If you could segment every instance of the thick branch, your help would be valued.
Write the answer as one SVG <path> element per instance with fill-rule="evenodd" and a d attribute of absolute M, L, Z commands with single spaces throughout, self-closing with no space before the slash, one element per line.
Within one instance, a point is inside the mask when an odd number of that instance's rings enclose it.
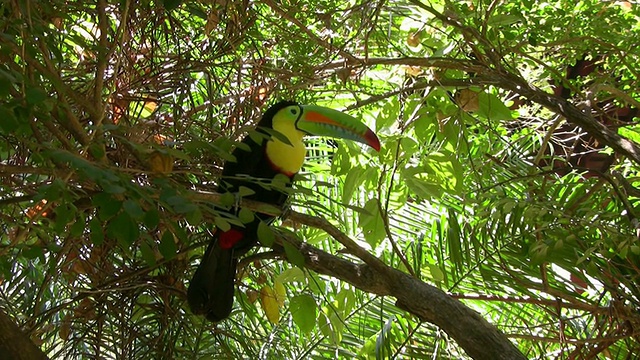
<path fill-rule="evenodd" d="M 364 264 L 356 264 L 313 247 L 290 236 L 282 235 L 286 241 L 295 246 L 305 258 L 305 266 L 311 270 L 343 280 L 364 291 L 382 296 L 394 296 L 397 300 L 397 306 L 419 317 L 438 326 L 450 335 L 474 359 L 498 360 L 503 359 L 526 359 L 515 346 L 494 326 L 486 321 L 476 312 L 437 288 L 389 266 L 365 250 L 325 219 L 295 212 L 287 211 L 287 219 L 306 225 L 322 229 L 346 247 L 348 252 L 364 261 Z M 243 199 L 239 205 L 245 208 L 278 216 L 283 212 L 274 206 L 254 201 Z M 220 195 L 213 193 L 193 193 L 194 200 L 216 203 L 220 201 Z"/>
<path fill-rule="evenodd" d="M 560 97 L 545 92 L 531 85 L 521 78 L 512 74 L 503 74 L 494 72 L 488 73 L 485 72 L 484 77 L 498 80 L 498 86 L 512 91 L 532 101 L 544 106 L 550 110 L 565 117 L 567 121 L 575 125 L 579 126 L 602 143 L 610 147 L 620 154 L 624 154 L 638 164 L 640 164 L 640 147 L 633 142 L 619 135 L 602 124 L 589 114 L 582 112 L 575 106 L 568 101 Z"/>
<path fill-rule="evenodd" d="M 47 357 L 12 320 L 4 311 L 0 310 L 0 353 L 3 359 L 28 360 L 33 360 L 48 359 Z"/>
<path fill-rule="evenodd" d="M 364 291 L 383 296 L 388 295 L 397 298 L 396 305 L 421 319 L 432 323 L 438 326 L 446 332 L 465 350 L 468 355 L 477 360 L 498 360 L 502 359 L 509 360 L 526 359 L 522 353 L 494 326 L 482 318 L 478 313 L 451 297 L 441 290 L 386 265 L 380 272 L 367 264 L 356 264 L 337 257 L 288 236 L 287 241 L 295 246 L 305 258 L 305 266 L 313 271 L 340 279 L 347 282 Z"/>

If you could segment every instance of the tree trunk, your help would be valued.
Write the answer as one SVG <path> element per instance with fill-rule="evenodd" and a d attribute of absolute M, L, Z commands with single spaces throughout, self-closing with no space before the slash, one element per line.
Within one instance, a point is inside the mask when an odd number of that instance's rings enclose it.
<path fill-rule="evenodd" d="M 33 360 L 48 359 L 47 357 L 13 321 L 4 311 L 0 310 L 0 358 L 4 359 L 19 360 Z"/>

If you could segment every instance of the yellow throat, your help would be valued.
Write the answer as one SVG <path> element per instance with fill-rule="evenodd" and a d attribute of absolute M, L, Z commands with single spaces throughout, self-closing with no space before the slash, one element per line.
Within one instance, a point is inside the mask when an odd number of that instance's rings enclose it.
<path fill-rule="evenodd" d="M 285 122 L 275 121 L 275 118 L 273 124 L 273 129 L 287 137 L 291 145 L 285 143 L 274 137 L 266 144 L 266 154 L 268 159 L 277 170 L 289 176 L 296 174 L 302 166 L 306 155 L 306 148 L 302 139 L 305 134 L 295 128 L 294 124 Z"/>

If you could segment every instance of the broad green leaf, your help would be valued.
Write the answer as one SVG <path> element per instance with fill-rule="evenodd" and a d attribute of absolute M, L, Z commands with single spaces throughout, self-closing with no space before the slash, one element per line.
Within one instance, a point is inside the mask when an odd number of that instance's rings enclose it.
<path fill-rule="evenodd" d="M 176 237 L 183 243 L 187 243 L 189 240 L 187 234 L 184 229 L 179 223 L 173 222 L 171 224 L 171 228 L 174 235 Z"/>
<path fill-rule="evenodd" d="M 278 275 L 276 281 L 283 283 L 296 282 L 305 282 L 306 278 L 305 274 L 300 268 L 296 266 L 297 267 L 292 267 L 287 269 Z"/>
<path fill-rule="evenodd" d="M 148 266 L 154 266 L 156 263 L 155 255 L 153 250 L 147 241 L 142 241 L 140 245 L 140 250 L 142 258 Z"/>
<path fill-rule="evenodd" d="M 494 121 L 507 120 L 513 120 L 513 115 L 510 109 L 506 107 L 502 101 L 496 96 L 492 94 L 486 92 L 482 92 L 478 94 L 479 104 L 479 109 L 476 113 L 477 115 Z"/>
<path fill-rule="evenodd" d="M 327 290 L 327 285 L 325 281 L 320 277 L 314 273 L 307 273 L 307 283 L 309 290 L 310 290 L 315 294 L 322 296 L 322 295 L 326 294 Z"/>
<path fill-rule="evenodd" d="M 74 219 L 76 215 L 76 207 L 69 203 L 63 203 L 54 209 L 54 213 L 56 214 L 55 219 L 55 225 L 54 230 L 58 233 L 62 233 L 67 225 L 71 223 L 72 219 Z"/>
<path fill-rule="evenodd" d="M 107 227 L 107 234 L 119 242 L 123 249 L 128 249 L 139 236 L 139 230 L 135 221 L 125 212 L 121 212 L 110 221 Z"/>
<path fill-rule="evenodd" d="M 228 207 L 232 206 L 235 204 L 236 200 L 235 196 L 231 193 L 230 192 L 226 192 L 222 194 L 221 195 L 219 199 L 220 203 L 221 206 Z"/>
<path fill-rule="evenodd" d="M 239 212 L 238 217 L 242 223 L 247 224 L 253 221 L 255 217 L 254 213 L 250 210 L 245 208 L 241 208 Z"/>
<path fill-rule="evenodd" d="M 43 89 L 35 87 L 28 87 L 25 92 L 25 98 L 28 104 L 33 105 L 38 104 L 42 102 L 48 98 L 48 95 Z"/>
<path fill-rule="evenodd" d="M 487 20 L 487 24 L 491 26 L 506 26 L 521 22 L 524 20 L 522 16 L 518 14 L 497 14 L 499 15 L 492 16 Z"/>
<path fill-rule="evenodd" d="M 158 225 L 160 221 L 160 215 L 157 209 L 153 208 L 149 209 L 144 213 L 143 222 L 146 227 L 151 230 L 156 228 Z"/>
<path fill-rule="evenodd" d="M 439 266 L 432 264 L 428 264 L 429 271 L 431 276 L 431 279 L 436 282 L 441 282 L 445 280 L 445 276 L 443 272 L 440 268 Z"/>
<path fill-rule="evenodd" d="M 359 226 L 362 228 L 364 236 L 368 243 L 375 249 L 386 236 L 385 225 L 378 208 L 378 199 L 370 199 L 365 205 L 364 207 L 368 214 L 362 213 L 359 214 Z"/>
<path fill-rule="evenodd" d="M 255 193 L 255 191 L 247 187 L 243 186 L 239 186 L 238 190 L 238 194 L 240 197 L 244 197 L 248 196 L 256 194 Z"/>
<path fill-rule="evenodd" d="M 185 214 L 185 218 L 189 224 L 193 226 L 197 226 L 201 224 L 202 220 L 202 213 L 200 209 L 194 203 L 194 210 L 190 211 Z"/>
<path fill-rule="evenodd" d="M 109 219 L 116 215 L 119 212 L 123 205 L 123 202 L 114 198 L 111 194 L 106 193 L 102 192 L 97 194 L 92 197 L 92 203 L 98 207 L 98 215 L 100 219 L 104 221 Z"/>
<path fill-rule="evenodd" d="M 348 204 L 353 196 L 354 192 L 359 189 L 362 183 L 362 177 L 364 173 L 364 169 L 360 167 L 354 167 L 346 176 L 344 181 L 342 197 L 342 201 L 344 204 Z"/>
<path fill-rule="evenodd" d="M 75 237 L 79 237 L 83 235 L 85 228 L 86 224 L 86 220 L 84 215 L 81 213 L 77 213 L 75 217 L 73 222 L 70 227 L 70 233 L 69 231 L 70 236 Z"/>
<path fill-rule="evenodd" d="M 214 222 L 217 228 L 224 232 L 225 232 L 231 229 L 231 224 L 227 221 L 224 219 L 220 217 L 215 217 L 214 220 Z"/>
<path fill-rule="evenodd" d="M 257 235 L 258 233 L 258 239 L 262 245 L 266 246 L 267 247 L 271 247 L 275 241 L 275 235 L 272 229 L 265 223 L 261 221 L 258 226 Z"/>
<path fill-rule="evenodd" d="M 293 245 L 287 242 L 283 242 L 283 246 L 285 251 L 286 256 L 289 262 L 290 262 L 294 265 L 301 267 L 301 268 L 304 267 L 305 261 L 305 259 L 301 252 Z"/>
<path fill-rule="evenodd" d="M 28 259 L 44 259 L 44 254 L 43 249 L 41 246 L 33 245 L 25 248 L 21 251 L 21 255 Z"/>
<path fill-rule="evenodd" d="M 128 199 L 123 202 L 123 209 L 134 219 L 140 219 L 144 214 L 144 212 L 140 206 L 137 202 L 131 199 Z"/>
<path fill-rule="evenodd" d="M 317 306 L 315 300 L 311 295 L 305 294 L 301 294 L 290 299 L 290 308 L 294 322 L 303 333 L 310 333 L 314 328 L 316 324 L 316 318 Z"/>
<path fill-rule="evenodd" d="M 346 316 L 351 313 L 352 310 L 356 304 L 356 299 L 353 290 L 347 289 L 341 289 L 338 293 L 336 299 L 337 304 L 336 309 L 342 316 Z"/>
<path fill-rule="evenodd" d="M 174 235 L 169 231 L 165 231 L 162 236 L 159 244 L 158 248 L 161 254 L 165 259 L 170 260 L 175 257 L 178 249 L 176 243 Z"/>
<path fill-rule="evenodd" d="M 379 133 L 382 129 L 387 129 L 393 125 L 399 116 L 400 109 L 400 105 L 396 97 L 391 97 L 384 105 L 377 116 L 375 116 L 376 122 L 376 132 Z"/>
<path fill-rule="evenodd" d="M 182 4 L 182 0 L 162 0 L 162 2 L 164 6 L 164 8 L 170 11 L 171 10 L 175 9 Z"/>
<path fill-rule="evenodd" d="M 171 205 L 174 211 L 179 214 L 184 214 L 195 211 L 198 207 L 188 199 L 180 195 L 176 195 L 167 198 L 166 201 L 169 205 Z"/>
<path fill-rule="evenodd" d="M 0 118 L 3 119 L 0 123 L 0 129 L 3 134 L 9 134 L 15 132 L 19 126 L 19 122 L 14 113 L 12 109 L 7 106 L 0 105 Z"/>
<path fill-rule="evenodd" d="M 91 241 L 94 245 L 99 246 L 104 243 L 104 235 L 102 223 L 98 218 L 94 217 L 89 221 L 89 234 Z"/>

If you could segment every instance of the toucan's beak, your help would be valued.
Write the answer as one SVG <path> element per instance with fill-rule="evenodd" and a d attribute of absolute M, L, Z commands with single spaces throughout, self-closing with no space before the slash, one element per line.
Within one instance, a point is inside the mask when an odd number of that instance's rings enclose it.
<path fill-rule="evenodd" d="M 332 137 L 336 138 L 347 139 L 365 144 L 373 148 L 378 152 L 380 149 L 380 143 L 378 138 L 372 130 L 355 118 L 351 116 L 333 109 L 312 105 L 301 105 L 302 110 L 302 114 L 298 119 L 296 123 L 296 128 L 310 135 Z"/>

